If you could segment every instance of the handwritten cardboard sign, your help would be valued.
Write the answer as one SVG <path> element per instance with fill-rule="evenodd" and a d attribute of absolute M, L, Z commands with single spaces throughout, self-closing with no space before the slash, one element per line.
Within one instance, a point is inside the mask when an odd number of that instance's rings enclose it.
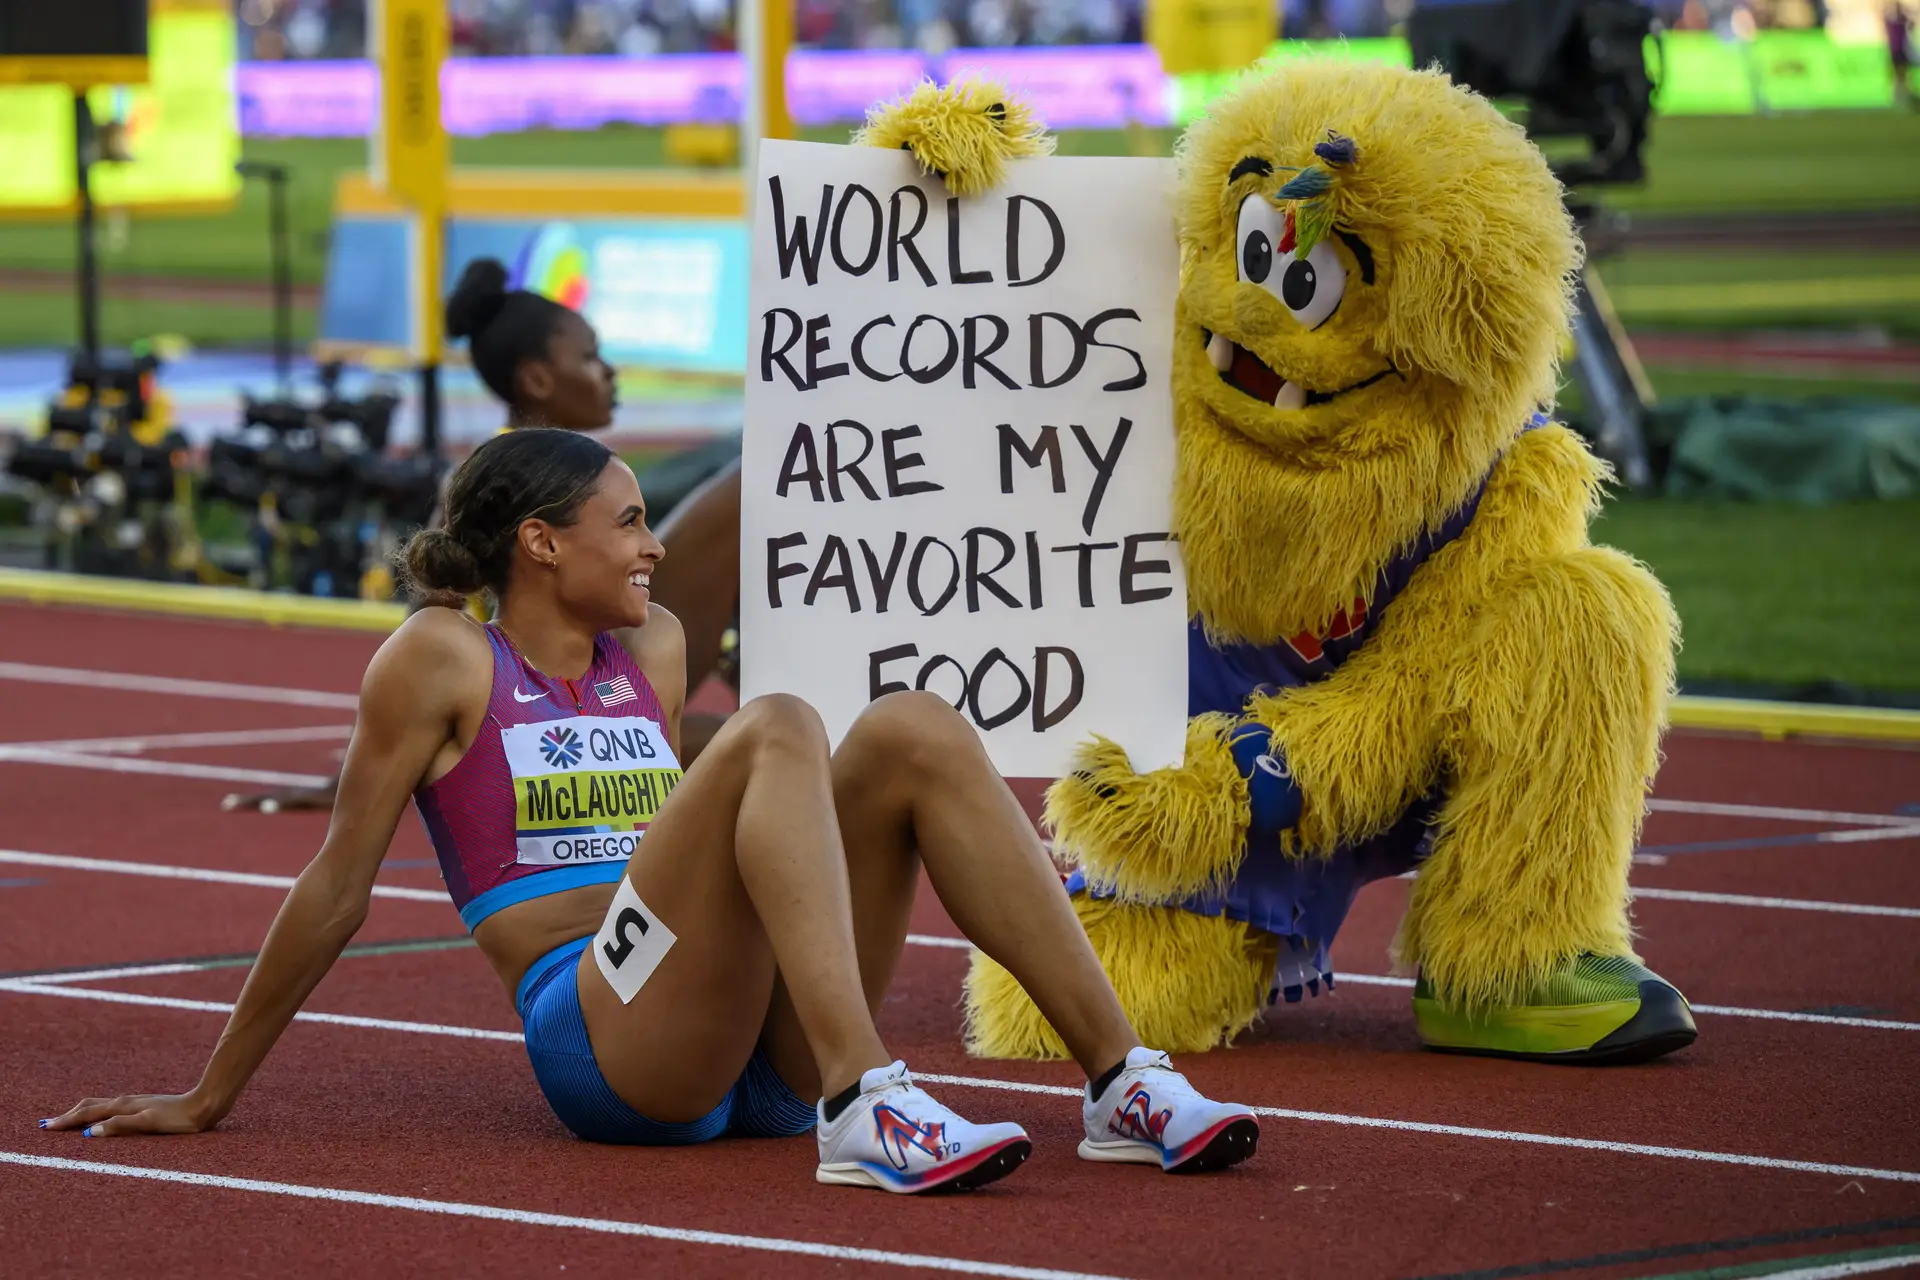
<path fill-rule="evenodd" d="M 1179 762 L 1184 744 L 1187 603 L 1181 558 L 1168 533 L 1174 456 L 1169 374 L 1178 265 L 1169 209 L 1170 162 L 1126 158 L 1056 158 L 1017 162 L 999 190 L 959 201 L 900 151 L 771 141 L 761 145 L 752 236 L 742 515 L 742 695 L 790 691 L 816 706 L 836 744 L 865 706 L 888 691 L 926 688 L 956 705 L 978 729 L 996 766 L 1007 776 L 1057 777 L 1077 744 L 1098 732 L 1125 746 L 1137 770 Z"/>

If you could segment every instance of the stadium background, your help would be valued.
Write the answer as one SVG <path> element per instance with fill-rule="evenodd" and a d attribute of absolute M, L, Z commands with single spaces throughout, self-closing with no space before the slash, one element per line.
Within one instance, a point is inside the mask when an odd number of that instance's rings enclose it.
<path fill-rule="evenodd" d="M 1604 193 L 1631 221 L 1599 270 L 1660 399 L 1650 432 L 1674 434 L 1701 412 L 1747 413 L 1878 441 L 1870 483 L 1740 491 L 1707 478 L 1613 501 L 1598 534 L 1651 561 L 1674 590 L 1687 632 L 1680 672 L 1689 689 L 1906 705 L 1920 701 L 1920 464 L 1912 455 L 1920 380 L 1920 118 L 1895 97 L 1880 3 L 1688 3 L 1652 5 L 1670 30 L 1644 185 Z M 266 186 L 232 176 L 236 158 L 287 166 L 296 378 L 310 384 L 309 345 L 326 336 L 328 257 L 340 257 L 342 176 L 363 169 L 378 86 L 367 56 L 366 0 L 236 0 L 230 10 L 175 4 L 201 25 L 169 46 L 173 68 L 146 92 L 95 101 L 128 119 L 138 161 L 122 176 L 100 167 L 103 341 L 149 344 L 168 359 L 163 375 L 180 424 L 197 444 L 233 424 L 237 386 L 269 389 L 273 302 Z M 738 111 L 732 8 L 722 0 L 449 0 L 452 48 L 445 103 L 456 166 L 630 172 L 727 158 L 711 126 Z M 802 137 L 844 139 L 864 103 L 924 75 L 981 65 L 1034 92 L 1068 153 L 1163 153 L 1222 78 L 1164 75 L 1142 35 L 1140 0 L 799 0 L 788 97 Z M 31 206 L 0 221 L 0 430 L 32 435 L 77 334 L 72 219 Z M 643 464 L 739 424 L 739 384 L 727 361 L 624 360 L 622 447 Z M 1404 60 L 1405 0 L 1286 0 L 1278 50 Z M 12 174 L 71 184 L 59 144 L 20 141 L 60 115 L 43 89 L 0 89 L 0 154 Z M 456 443 L 492 428 L 495 412 L 454 354 L 446 382 L 447 433 Z M 9 564 L 39 563 L 31 493 L 14 483 L 0 497 L 0 530 Z M 143 194 L 197 171 L 216 199 L 144 209 Z M 334 344 L 357 359 L 346 385 L 364 387 L 383 367 L 379 344 Z M 579 105 L 572 87 L 584 73 L 643 88 Z M 231 511 L 202 515 L 212 541 L 244 536 Z M 17 179 L 0 204 L 46 204 Z M 414 429 L 410 396 L 394 424 L 401 445 Z M 1577 419 L 1582 409 L 1572 388 L 1562 408 Z M 540 68 L 560 71 L 542 98 Z"/>

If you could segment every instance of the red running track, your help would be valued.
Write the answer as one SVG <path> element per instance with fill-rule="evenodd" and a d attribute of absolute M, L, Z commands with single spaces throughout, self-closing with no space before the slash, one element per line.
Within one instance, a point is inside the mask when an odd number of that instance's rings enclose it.
<path fill-rule="evenodd" d="M 1184 1180 L 1079 1162 L 1072 1068 L 968 1060 L 959 1047 L 958 991 L 966 956 L 929 892 L 881 1027 L 890 1045 L 962 1110 L 1021 1121 L 1037 1140 L 1029 1168 L 978 1195 L 922 1201 L 817 1186 L 809 1142 L 725 1143 L 689 1150 L 598 1148 L 569 1138 L 547 1110 L 526 1067 L 509 998 L 464 940 L 416 823 L 402 822 L 366 929 L 306 1007 L 361 1023 L 301 1021 L 292 1028 L 222 1129 L 196 1138 L 94 1141 L 33 1126 L 82 1095 L 191 1085 L 281 896 L 275 886 L 144 876 L 34 854 L 271 877 L 293 875 L 319 845 L 324 817 L 224 814 L 218 801 L 237 785 L 207 770 L 328 773 L 373 637 L 0 605 L 0 876 L 0 1096 L 8 1099 L 0 1148 L 0 1268 L 5 1275 L 660 1274 L 1035 1274 L 1029 1268 L 1117 1276 L 1703 1276 L 1723 1267 L 1920 1264 L 1920 810 L 1920 752 L 1674 735 L 1656 800 L 1739 806 L 1713 814 L 1655 808 L 1634 877 L 1640 889 L 1731 895 L 1731 901 L 1642 897 L 1635 910 L 1647 959 L 1704 1007 L 1694 1048 L 1642 1069 L 1559 1069 L 1425 1054 L 1413 1035 L 1404 989 L 1378 980 L 1406 886 L 1388 881 L 1364 892 L 1337 952 L 1345 979 L 1336 995 L 1277 1010 L 1234 1049 L 1180 1063 L 1203 1089 L 1269 1108 L 1257 1159 L 1223 1176 Z M 147 682 L 58 675 L 61 669 L 333 692 L 332 706 L 239 700 Z M 20 975 L 185 961 L 185 971 L 23 983 Z M 291 730 L 293 741 L 106 743 L 98 739 Z"/>

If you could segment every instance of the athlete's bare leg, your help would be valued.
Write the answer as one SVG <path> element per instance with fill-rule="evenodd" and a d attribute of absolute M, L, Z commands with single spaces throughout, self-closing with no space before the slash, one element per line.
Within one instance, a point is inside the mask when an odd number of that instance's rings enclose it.
<path fill-rule="evenodd" d="M 678 938 L 631 1004 L 623 1005 L 588 950 L 577 972 L 582 1011 L 598 1064 L 612 1088 L 641 1114 L 663 1122 L 691 1120 L 711 1110 L 731 1088 L 759 1041 L 778 967 L 788 975 L 792 1007 L 809 1062 L 836 1092 L 891 1060 L 873 1027 L 856 956 L 846 859 L 835 814 L 828 746 L 816 712 L 797 699 L 776 695 L 749 703 L 717 734 L 650 827 L 626 874 L 641 900 Z"/>
<path fill-rule="evenodd" d="M 1099 1077 L 1140 1043 L 1072 910 L 1060 879 L 1027 816 L 990 761 L 975 731 L 950 705 L 931 693 L 893 694 L 872 704 L 852 728 L 831 761 L 835 804 L 848 864 L 854 934 L 868 1006 L 876 1015 L 897 968 L 923 863 L 941 903 L 967 938 L 1010 971 L 1034 999 L 1090 1079 Z M 803 1097 L 813 1085 L 801 1017 L 783 982 L 770 1011 L 764 1044 L 777 1071 Z"/>

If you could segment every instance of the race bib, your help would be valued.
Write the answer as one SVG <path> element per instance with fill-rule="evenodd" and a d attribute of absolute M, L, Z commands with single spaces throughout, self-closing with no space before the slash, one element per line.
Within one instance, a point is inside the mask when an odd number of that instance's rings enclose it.
<path fill-rule="evenodd" d="M 628 878 L 623 876 L 601 928 L 592 944 L 597 967 L 624 1004 L 630 1003 L 651 976 L 678 937 L 647 908 Z"/>
<path fill-rule="evenodd" d="M 630 859 L 644 830 L 683 775 L 661 726 L 645 718 L 579 716 L 507 727 L 500 733 L 515 793 L 517 863 L 549 867 Z"/>

